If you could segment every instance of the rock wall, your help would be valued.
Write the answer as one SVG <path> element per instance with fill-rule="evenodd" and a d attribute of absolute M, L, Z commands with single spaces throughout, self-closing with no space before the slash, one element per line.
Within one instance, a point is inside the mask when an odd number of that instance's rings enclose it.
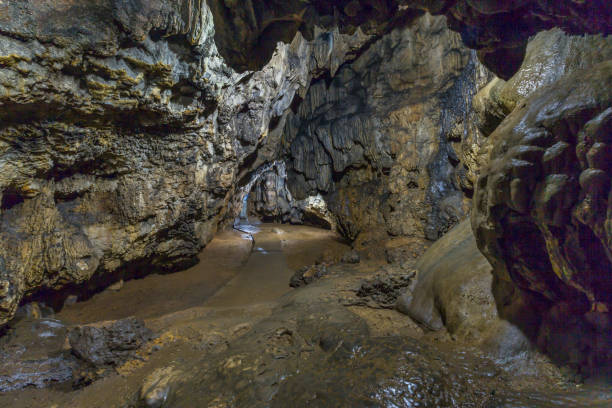
<path fill-rule="evenodd" d="M 557 30 L 537 34 L 529 43 L 525 59 L 518 73 L 507 82 L 497 79 L 482 90 L 475 100 L 479 127 L 486 133 L 493 129 L 481 153 L 472 222 L 479 248 L 492 264 L 497 286 L 497 299 L 503 306 L 527 304 L 529 312 L 540 319 L 525 328 L 525 313 L 505 316 L 525 329 L 541 348 L 562 362 L 591 373 L 612 362 L 609 313 L 612 276 L 612 252 L 610 244 L 609 174 L 612 157 L 608 148 L 610 105 L 610 62 L 612 58 L 612 38 L 598 36 L 570 37 Z"/>
<path fill-rule="evenodd" d="M 500 279 L 513 282 L 522 290 L 538 294 L 546 300 L 545 307 L 553 320 L 553 332 L 546 334 L 540 340 L 544 347 L 556 348 L 559 342 L 555 333 L 561 324 L 576 333 L 595 332 L 590 338 L 608 337 L 605 341 L 586 345 L 590 361 L 578 361 L 574 363 L 590 366 L 612 361 L 610 353 L 610 312 L 612 304 L 612 239 L 610 215 L 610 166 L 612 155 L 610 148 L 612 97 L 609 91 L 612 82 L 612 60 L 583 71 L 578 71 L 535 93 L 517 108 L 491 135 L 492 148 L 487 166 L 479 179 L 472 221 L 479 247 L 489 259 Z"/>
<path fill-rule="evenodd" d="M 280 44 L 266 66 L 257 72 L 238 74 L 223 61 L 215 46 L 213 16 L 206 3 L 186 0 L 176 2 L 70 1 L 36 1 L 0 2 L 0 325 L 10 319 L 22 298 L 45 289 L 58 289 L 90 282 L 94 285 L 108 285 L 112 280 L 157 270 L 172 270 L 189 264 L 214 234 L 243 171 L 248 172 L 257 165 L 257 155 L 273 151 L 274 139 L 268 131 L 280 120 L 297 93 L 305 94 L 312 77 L 338 67 L 344 60 L 352 57 L 370 38 L 358 31 L 352 36 L 317 31 L 310 42 L 298 34 L 290 44 Z"/>
<path fill-rule="evenodd" d="M 336 75 L 321 79 L 314 83 L 296 113 L 287 117 L 283 139 L 291 193 L 298 200 L 321 193 L 337 218 L 340 231 L 350 239 L 366 243 L 401 236 L 436 239 L 466 215 L 470 199 L 464 199 L 464 190 L 469 193 L 472 187 L 465 177 L 462 142 L 469 138 L 476 138 L 471 113 L 471 98 L 487 80 L 489 73 L 476 61 L 475 54 L 461 45 L 459 36 L 447 29 L 443 18 L 426 15 L 416 20 L 411 28 L 396 30 L 376 42 L 354 62 L 343 66 Z"/>
<path fill-rule="evenodd" d="M 336 0 L 332 2 L 324 0 L 248 0 L 239 3 L 235 0 L 210 0 L 217 29 L 215 38 L 223 56 L 231 65 L 240 69 L 261 68 L 272 54 L 279 39 L 290 41 L 298 30 L 311 40 L 316 25 L 328 29 L 338 27 L 342 33 L 353 33 L 358 26 L 369 34 L 382 34 L 398 26 L 405 26 L 425 11 L 435 15 L 445 15 L 451 29 L 461 34 L 462 40 L 468 47 L 479 50 L 478 54 L 482 63 L 503 79 L 508 79 L 518 70 L 525 55 L 525 48 L 530 37 L 541 31 L 559 27 L 570 34 L 612 34 L 612 5 L 606 0 L 566 0 L 560 1 L 538 0 Z"/>

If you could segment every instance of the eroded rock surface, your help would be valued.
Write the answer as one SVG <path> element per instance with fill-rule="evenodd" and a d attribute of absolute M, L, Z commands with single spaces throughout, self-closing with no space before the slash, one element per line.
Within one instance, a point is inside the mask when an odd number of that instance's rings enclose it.
<path fill-rule="evenodd" d="M 612 95 L 609 91 L 612 81 L 612 62 L 605 62 L 586 70 L 576 72 L 536 92 L 517 107 L 490 137 L 491 146 L 490 163 L 481 173 L 476 192 L 472 222 L 479 247 L 491 263 L 499 280 L 514 282 L 521 290 L 540 295 L 552 328 L 560 324 L 566 332 L 581 332 L 582 345 L 558 340 L 556 329 L 540 333 L 539 344 L 577 365 L 592 369 L 597 365 L 610 363 L 610 340 L 609 312 L 612 306 L 612 239 L 610 215 L 610 165 L 612 158 L 609 147 L 612 130 Z M 582 351 L 574 356 L 565 348 L 581 347 Z"/>
<path fill-rule="evenodd" d="M 332 213 L 337 217 L 339 230 L 351 240 L 358 239 L 362 246 L 394 236 L 408 236 L 435 240 L 462 218 L 469 206 L 463 197 L 462 170 L 455 147 L 460 147 L 460 141 L 476 131 L 470 119 L 471 98 L 486 81 L 488 73 L 477 62 L 474 54 L 461 45 L 459 37 L 447 29 L 442 17 L 423 16 L 409 29 L 397 30 L 375 43 L 353 63 L 344 65 L 334 77 L 315 82 L 295 114 L 288 117 L 285 128 L 284 143 L 288 147 L 286 159 L 290 192 L 297 199 L 319 194 L 324 196 Z"/>
<path fill-rule="evenodd" d="M 41 388 L 71 380 L 78 364 L 65 347 L 67 328 L 61 321 L 52 318 L 32 319 L 20 322 L 10 333 L 0 339 L 0 393 L 30 387 Z"/>
<path fill-rule="evenodd" d="M 538 32 L 556 27 L 560 27 L 570 34 L 612 34 L 612 5 L 604 0 L 587 1 L 577 0 L 560 1 L 530 0 L 507 1 L 501 0 L 408 0 L 404 2 L 411 6 L 422 7 L 435 14 L 441 13 L 447 16 L 450 27 L 461 34 L 462 39 L 468 47 L 479 50 L 479 59 L 502 79 L 509 79 L 518 70 L 525 55 L 525 48 L 530 37 Z"/>
<path fill-rule="evenodd" d="M 145 343 L 154 337 L 153 333 L 145 327 L 144 322 L 135 318 L 128 318 L 98 326 L 91 325 L 74 327 L 70 330 L 68 337 L 72 351 L 77 357 L 97 367 L 110 366 L 116 366 L 128 360 L 139 349 L 143 347 Z"/>
<path fill-rule="evenodd" d="M 213 0 L 211 6 L 218 30 L 215 38 L 223 56 L 240 70 L 261 68 L 271 55 L 278 40 L 290 41 L 298 30 L 310 39 L 316 26 L 323 27 L 338 26 L 342 32 L 352 33 L 358 26 L 370 34 L 382 34 L 399 25 L 406 25 L 425 10 L 433 14 L 445 15 L 451 28 L 461 34 L 462 39 L 468 47 L 479 50 L 480 60 L 501 78 L 508 79 L 518 70 L 525 55 L 525 48 L 529 38 L 540 31 L 559 27 L 571 34 L 612 34 L 612 6 L 605 0 L 584 1 L 580 0 L 553 1 L 543 0 L 349 0 L 325 1 L 313 0 L 305 1 L 249 0 L 237 7 L 238 3 L 228 0 Z"/>
<path fill-rule="evenodd" d="M 0 3 L 0 155 L 0 325 L 10 319 L 24 295 L 93 281 L 99 286 L 121 278 L 181 268 L 194 262 L 194 257 L 212 237 L 223 218 L 239 177 L 261 163 L 250 161 L 256 151 L 267 158 L 276 139 L 268 136 L 272 119 L 281 120 L 297 92 L 304 94 L 313 76 L 338 67 L 369 39 L 359 31 L 352 36 L 316 31 L 311 43 L 298 34 L 290 44 L 281 44 L 265 68 L 257 72 L 238 75 L 221 60 L 214 41 L 213 17 L 206 3 L 185 1 L 174 2 L 154 1 L 142 7 L 118 1 L 54 2 L 10 2 Z"/>

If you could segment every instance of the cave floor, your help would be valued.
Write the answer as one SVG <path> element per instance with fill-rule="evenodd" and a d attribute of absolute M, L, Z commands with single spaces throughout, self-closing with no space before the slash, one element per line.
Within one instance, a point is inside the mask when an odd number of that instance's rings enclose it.
<path fill-rule="evenodd" d="M 513 372 L 516 362 L 493 361 L 464 343 L 451 339 L 446 332 L 426 333 L 408 317 L 394 310 L 377 294 L 361 296 L 360 291 L 375 275 L 386 281 L 411 276 L 410 264 L 392 268 L 379 260 L 365 259 L 356 264 L 339 262 L 340 256 L 350 248 L 332 232 L 308 227 L 262 224 L 251 235 L 236 231 L 221 232 L 200 255 L 200 263 L 191 269 L 171 275 L 157 275 L 126 282 L 119 291 L 106 290 L 85 301 L 66 307 L 53 317 L 69 325 L 86 324 L 132 316 L 140 317 L 157 335 L 137 356 L 90 385 L 76 390 L 67 383 L 43 389 L 29 388 L 0 395 L 0 407 L 141 407 L 143 384 L 152 384 L 146 396 L 163 395 L 167 407 L 481 407 L 610 407 L 612 399 L 611 390 L 593 386 L 581 386 L 565 381 L 555 368 L 545 362 L 531 362 L 533 370 L 521 370 L 520 377 Z M 302 288 L 292 290 L 287 283 L 295 270 L 317 262 L 328 265 L 329 274 Z"/>

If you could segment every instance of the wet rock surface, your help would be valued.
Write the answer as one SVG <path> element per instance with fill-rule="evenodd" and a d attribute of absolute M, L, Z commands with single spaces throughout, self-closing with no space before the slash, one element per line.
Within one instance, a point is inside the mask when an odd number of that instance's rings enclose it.
<path fill-rule="evenodd" d="M 295 288 L 307 285 L 328 274 L 329 273 L 327 265 L 323 264 L 316 264 L 314 265 L 306 266 L 302 268 L 295 272 L 291 279 L 289 283 L 290 286 Z"/>
<path fill-rule="evenodd" d="M 469 221 L 465 220 L 429 248 L 427 252 L 418 260 L 415 266 L 418 278 L 416 283 L 400 297 L 397 304 L 398 310 L 408 314 L 413 319 L 431 330 L 439 330 L 444 327 L 452 334 L 459 331 L 468 332 L 472 330 L 485 331 L 497 317 L 495 299 L 491 290 L 492 281 L 491 266 L 478 250 Z M 483 337 L 475 333 L 473 337 Z"/>
<path fill-rule="evenodd" d="M 156 370 L 149 376 L 145 380 L 142 386 L 140 394 L 140 398 L 146 407 L 155 408 L 160 408 L 166 405 L 171 394 L 171 387 L 181 380 L 182 372 L 174 367 L 170 366 Z"/>
<path fill-rule="evenodd" d="M 384 278 L 401 275 L 402 267 L 363 259 L 359 264 L 338 263 L 331 265 L 327 276 L 301 288 L 280 293 L 281 297 L 274 301 L 259 291 L 261 287 L 269 287 L 271 281 L 251 281 L 245 295 L 237 282 L 230 284 L 202 306 L 181 311 L 146 321 L 159 335 L 145 353 L 134 367 L 107 374 L 104 379 L 74 391 L 29 389 L 17 394 L 0 394 L 0 406 L 6 402 L 15 407 L 37 406 L 35 401 L 44 400 L 47 405 L 84 407 L 167 406 L 177 407 L 284 406 L 290 401 L 292 406 L 405 406 L 411 404 L 429 406 L 524 406 L 543 407 L 558 406 L 595 407 L 610 404 L 609 392 L 589 386 L 578 388 L 544 360 L 535 359 L 529 364 L 517 364 L 515 359 L 496 354 L 481 346 L 473 348 L 474 340 L 456 332 L 455 342 L 442 335 L 425 333 L 408 318 L 395 310 L 342 302 L 359 299 L 356 291 L 384 267 Z M 287 240 L 291 226 L 262 226 L 263 235 L 254 239 L 270 251 L 273 241 Z M 269 261 L 279 256 L 277 252 L 268 252 Z M 285 276 L 286 272 L 280 268 L 274 272 L 279 276 Z M 244 267 L 252 273 L 254 264 L 248 264 Z M 236 303 L 237 293 L 245 303 Z M 121 292 L 113 292 L 112 296 L 121 296 Z"/>
<path fill-rule="evenodd" d="M 409 236 L 435 240 L 466 215 L 469 200 L 464 200 L 460 181 L 464 165 L 460 163 L 453 143 L 460 147 L 462 141 L 476 131 L 469 120 L 472 96 L 486 83 L 487 73 L 478 63 L 474 54 L 461 45 L 459 36 L 448 30 L 440 17 L 423 16 L 417 19 L 411 28 L 398 29 L 376 42 L 353 63 L 344 65 L 334 76 L 314 82 L 295 114 L 289 114 L 285 125 L 284 138 L 289 190 L 297 200 L 321 193 L 337 220 L 338 229 L 351 240 L 357 240 L 357 249 L 366 249 L 369 241 L 382 241 L 394 236 Z"/>
<path fill-rule="evenodd" d="M 66 326 L 58 320 L 51 318 L 34 319 L 21 320 L 15 327 L 0 339 L 0 392 L 6 392 L 31 387 L 41 388 L 69 381 L 73 378 L 73 371 L 77 369 L 77 363 L 65 346 L 67 330 Z"/>
<path fill-rule="evenodd" d="M 492 264 L 495 274 L 500 280 L 513 282 L 519 288 L 539 295 L 544 309 L 556 304 L 566 315 L 563 320 L 592 313 L 606 316 L 610 309 L 610 273 L 612 269 L 610 235 L 606 227 L 609 223 L 608 198 L 610 187 L 606 173 L 608 169 L 607 140 L 609 134 L 610 94 L 607 90 L 612 77 L 610 63 L 606 62 L 584 71 L 578 71 L 537 92 L 521 104 L 491 135 L 490 164 L 482 170 L 478 183 L 472 222 L 479 247 Z M 596 324 L 576 322 L 575 330 L 589 333 L 595 344 L 585 345 L 578 364 L 591 368 L 600 363 L 609 364 L 609 355 L 599 349 L 599 344 L 609 344 L 609 334 Z M 547 346 L 552 336 L 543 334 L 539 342 L 554 353 L 554 347 Z M 567 359 L 567 351 L 560 353 Z"/>
<path fill-rule="evenodd" d="M 13 322 L 0 341 L 0 353 L 2 360 L 0 367 L 0 393 L 34 387 L 41 388 L 59 386 L 79 388 L 90 384 L 94 381 L 114 373 L 113 369 L 137 357 L 136 353 L 142 349 L 148 341 L 153 338 L 152 332 L 144 327 L 143 322 L 132 318 L 90 326 L 71 327 L 61 320 L 51 317 L 32 316 Z"/>
<path fill-rule="evenodd" d="M 117 366 L 134 356 L 135 352 L 144 346 L 144 344 L 155 337 L 153 332 L 145 327 L 144 322 L 135 318 L 128 318 L 107 324 L 103 324 L 98 327 L 94 326 L 83 326 L 72 328 L 68 334 L 68 338 L 73 353 L 79 358 L 95 366 Z"/>
<path fill-rule="evenodd" d="M 531 345 L 587 376 L 605 374 L 612 364 L 612 240 L 610 164 L 612 160 L 611 39 L 597 35 L 576 39 L 558 30 L 532 35 L 555 26 L 570 34 L 612 34 L 612 6 L 606 1 L 485 0 L 191 1 L 21 1 L 0 2 L 0 327 L 16 317 L 1 339 L 0 390 L 34 395 L 42 387 L 70 381 L 83 392 L 48 391 L 63 406 L 102 406 L 101 397 L 115 400 L 109 406 L 285 406 L 292 397 L 297 406 L 363 405 L 510 406 L 610 406 L 609 391 L 578 393 Z M 192 287 L 189 303 L 169 300 L 178 316 L 162 316 L 165 305 L 153 312 L 164 331 L 147 352 L 141 349 L 153 338 L 142 322 L 131 319 L 68 329 L 46 309 L 29 305 L 16 311 L 23 299 L 61 302 L 68 309 L 107 285 L 156 272 L 188 267 L 221 225 L 236 218 L 245 198 L 247 211 L 267 219 L 337 227 L 367 261 L 355 263 L 353 255 L 302 269 L 277 254 L 293 244 L 272 234 L 255 247 L 249 264 L 252 274 L 237 276 L 206 310 L 194 306 Z M 417 280 L 407 273 L 430 240 L 439 240 L 417 265 Z M 241 187 L 261 171 L 251 198 L 240 196 Z M 298 269 L 291 286 L 302 287 L 284 296 L 291 271 Z M 394 304 L 426 329 L 389 309 Z M 472 236 L 465 221 L 473 198 Z M 288 171 L 267 168 L 281 159 Z M 279 272 L 278 282 L 256 285 Z M 9 405 L 40 406 L 20 399 Z M 126 293 L 119 283 L 106 292 Z M 391 264 L 380 273 L 383 258 Z"/>
<path fill-rule="evenodd" d="M 542 386 L 541 391 L 534 391 L 528 383 L 530 376 L 539 375 L 510 365 L 506 368 L 474 350 L 458 352 L 418 338 L 418 331 L 413 336 L 377 337 L 371 334 L 369 321 L 338 304 L 336 291 L 353 285 L 360 278 L 343 269 L 335 270 L 329 278 L 315 282 L 284 297 L 269 317 L 252 326 L 243 336 L 233 340 L 228 350 L 184 365 L 182 379 L 172 385 L 167 406 L 286 406 L 289 400 L 292 406 L 379 406 L 421 404 L 425 406 L 522 406 L 545 406 L 549 386 Z M 557 395 L 557 401 L 584 406 L 579 397 L 571 393 Z M 590 402 L 596 404 L 606 400 L 591 398 Z M 518 372 L 526 376 L 519 380 Z"/>

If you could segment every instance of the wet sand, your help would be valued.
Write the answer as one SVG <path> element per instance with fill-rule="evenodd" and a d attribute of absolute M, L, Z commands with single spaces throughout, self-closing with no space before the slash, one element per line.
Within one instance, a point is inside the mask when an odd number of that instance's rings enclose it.
<path fill-rule="evenodd" d="M 308 227 L 263 224 L 249 230 L 252 235 L 234 231 L 220 233 L 200 255 L 201 263 L 189 270 L 169 275 L 156 275 L 128 282 L 119 292 L 105 291 L 88 300 L 65 308 L 55 317 L 75 324 L 121 318 L 132 315 L 144 318 L 148 327 L 158 333 L 157 351 L 149 352 L 117 369 L 117 374 L 107 376 L 82 389 L 72 390 L 69 384 L 43 389 L 30 388 L 0 395 L 0 407 L 139 407 L 138 393 L 143 381 L 157 369 L 171 366 L 181 371 L 179 382 L 173 386 L 174 399 L 167 407 L 249 407 L 407 406 L 606 407 L 612 399 L 607 388 L 591 387 L 566 389 L 552 382 L 556 377 L 521 380 L 469 348 L 469 344 L 443 343 L 426 335 L 411 319 L 394 310 L 373 308 L 366 305 L 343 306 L 339 300 L 354 296 L 360 282 L 378 272 L 379 262 L 363 261 L 359 264 L 335 264 L 329 276 L 298 290 L 291 289 L 288 284 L 293 271 L 323 258 L 336 258 L 350 248 L 333 232 Z M 450 405 L 449 400 L 464 402 Z M 272 399 L 264 403 L 262 395 Z"/>
<path fill-rule="evenodd" d="M 140 279 L 126 281 L 120 291 L 106 290 L 85 301 L 66 306 L 55 316 L 70 324 L 83 324 L 99 321 L 120 319 L 129 316 L 148 319 L 199 305 L 216 292 L 236 275 L 250 256 L 252 244 L 249 235 L 236 231 L 226 231 L 218 234 L 198 256 L 200 263 L 184 271 L 168 274 L 153 274 Z"/>
<path fill-rule="evenodd" d="M 55 317 L 69 324 L 84 324 L 100 321 L 121 319 L 130 316 L 146 319 L 150 319 L 205 304 L 212 307 L 229 306 L 241 306 L 274 300 L 290 290 L 288 283 L 294 270 L 312 263 L 326 250 L 330 249 L 340 253 L 348 248 L 334 232 L 303 226 L 261 224 L 250 228 L 251 234 L 235 230 L 220 232 L 198 256 L 200 262 L 195 266 L 184 271 L 165 275 L 155 274 L 126 282 L 119 291 L 106 290 L 85 301 L 64 307 Z"/>

